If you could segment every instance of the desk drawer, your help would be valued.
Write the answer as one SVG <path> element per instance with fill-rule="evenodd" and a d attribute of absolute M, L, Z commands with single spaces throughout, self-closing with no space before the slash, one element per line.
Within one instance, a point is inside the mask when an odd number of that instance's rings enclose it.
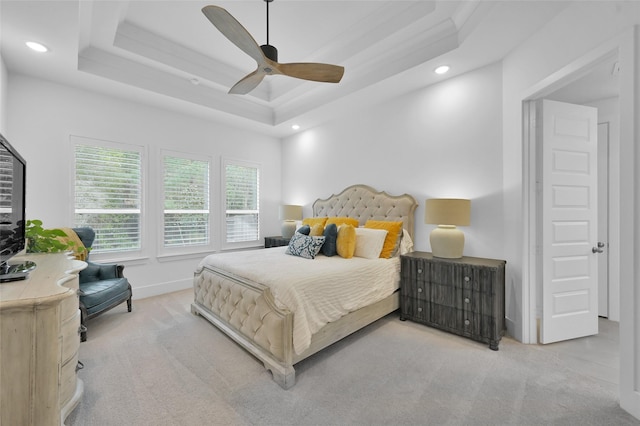
<path fill-rule="evenodd" d="M 72 358 L 62 366 L 60 380 L 60 406 L 63 406 L 71 399 L 75 392 L 77 384 L 77 372 L 76 370 L 78 358 L 77 351 Z"/>
<path fill-rule="evenodd" d="M 62 323 L 61 332 L 61 359 L 62 363 L 66 362 L 79 351 L 80 340 L 79 329 L 81 321 L 80 309 L 76 308 L 76 315 Z"/>
<path fill-rule="evenodd" d="M 74 317 L 79 309 L 79 297 L 76 289 L 71 289 L 73 290 L 73 294 L 70 292 L 68 297 L 62 300 L 60 307 L 60 318 L 63 323 L 68 320 Z"/>

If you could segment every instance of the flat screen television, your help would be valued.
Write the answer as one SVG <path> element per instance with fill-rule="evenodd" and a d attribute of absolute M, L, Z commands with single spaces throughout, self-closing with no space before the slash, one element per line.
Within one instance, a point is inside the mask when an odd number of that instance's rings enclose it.
<path fill-rule="evenodd" d="M 24 264 L 10 265 L 9 260 L 25 248 L 25 206 L 26 184 L 26 162 L 0 133 L 0 282 L 23 279 L 28 275 Z"/>

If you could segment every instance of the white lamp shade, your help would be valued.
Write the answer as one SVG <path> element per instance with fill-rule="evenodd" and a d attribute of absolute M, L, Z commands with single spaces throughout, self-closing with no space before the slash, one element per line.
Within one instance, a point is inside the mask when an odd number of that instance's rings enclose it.
<path fill-rule="evenodd" d="M 446 225 L 469 226 L 470 222 L 470 200 L 466 199 L 427 199 L 425 205 L 425 223 L 429 224 Z"/>
<path fill-rule="evenodd" d="M 280 205 L 279 218 L 282 220 L 301 220 L 303 212 L 302 210 L 302 206 L 298 205 Z"/>

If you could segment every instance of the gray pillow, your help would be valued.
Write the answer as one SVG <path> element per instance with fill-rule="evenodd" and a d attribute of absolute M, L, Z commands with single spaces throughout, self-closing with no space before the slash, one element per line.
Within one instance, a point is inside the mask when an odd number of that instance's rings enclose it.
<path fill-rule="evenodd" d="M 337 254 L 337 239 L 338 229 L 336 224 L 332 223 L 326 226 L 324 230 L 323 235 L 325 237 L 325 241 L 322 247 L 322 253 L 326 256 L 333 256 Z"/>

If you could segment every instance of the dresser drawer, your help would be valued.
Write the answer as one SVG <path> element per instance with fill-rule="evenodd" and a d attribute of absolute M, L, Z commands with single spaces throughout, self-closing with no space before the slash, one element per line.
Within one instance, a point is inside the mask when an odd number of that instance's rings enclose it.
<path fill-rule="evenodd" d="M 431 300 L 431 283 L 427 282 L 403 279 L 401 286 L 401 296 L 418 299 L 418 300 L 427 301 Z"/>
<path fill-rule="evenodd" d="M 72 398 L 76 390 L 77 382 L 77 372 L 76 370 L 78 358 L 77 351 L 73 357 L 64 364 L 61 369 L 60 382 L 60 405 L 63 406 Z"/>
<path fill-rule="evenodd" d="M 61 359 L 63 364 L 78 352 L 80 341 L 79 329 L 81 321 L 80 309 L 76 308 L 76 315 L 62 323 L 61 332 Z"/>
<path fill-rule="evenodd" d="M 431 263 L 425 260 L 421 259 L 417 259 L 406 257 L 401 257 L 401 278 L 409 280 L 423 281 L 427 282 L 431 281 Z"/>
<path fill-rule="evenodd" d="M 69 297 L 64 298 L 60 305 L 60 317 L 62 322 L 64 322 L 75 316 L 79 308 L 79 297 L 76 290 L 74 288 L 73 294 L 69 293 Z"/>
<path fill-rule="evenodd" d="M 415 321 L 426 322 L 430 321 L 431 312 L 430 308 L 431 304 L 424 300 L 408 297 L 401 297 L 401 317 L 405 318 L 409 318 L 415 320 Z"/>

